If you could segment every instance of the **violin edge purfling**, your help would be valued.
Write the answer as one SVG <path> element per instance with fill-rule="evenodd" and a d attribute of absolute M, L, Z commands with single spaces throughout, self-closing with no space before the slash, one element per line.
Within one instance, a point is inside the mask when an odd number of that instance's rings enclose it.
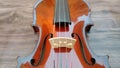
<path fill-rule="evenodd" d="M 32 24 L 34 30 L 38 35 L 38 39 L 37 44 L 32 53 L 28 56 L 23 58 L 19 57 L 18 59 L 18 63 L 17 68 L 58 68 L 66 68 L 64 67 L 71 68 L 73 67 L 78 68 L 110 68 L 109 61 L 109 57 L 107 56 L 97 56 L 91 49 L 87 42 L 87 38 L 86 35 L 90 30 L 91 26 L 93 26 L 93 24 L 90 18 L 91 13 L 89 4 L 84 0 L 43 0 L 38 0 L 35 5 L 34 8 L 34 20 Z M 65 57 L 66 55 L 68 56 L 70 61 L 66 61 Z M 56 60 L 60 57 L 61 61 Z M 73 60 L 70 58 L 74 56 L 74 60 Z M 73 54 L 71 55 L 73 56 L 69 55 L 67 54 Z M 66 62 L 66 66 L 65 63 L 62 62 Z"/>

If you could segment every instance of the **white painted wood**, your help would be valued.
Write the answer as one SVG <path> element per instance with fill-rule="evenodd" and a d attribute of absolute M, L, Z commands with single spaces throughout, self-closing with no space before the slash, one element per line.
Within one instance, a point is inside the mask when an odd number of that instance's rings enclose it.
<path fill-rule="evenodd" d="M 30 55 L 32 52 L 36 44 L 35 37 L 31 24 L 33 21 L 33 7 L 35 3 L 35 0 L 0 0 L 0 68 L 16 68 L 17 64 L 17 57 L 20 56 L 24 57 Z M 89 34 L 88 42 L 94 52 L 98 55 L 108 55 L 110 56 L 110 60 L 109 60 L 111 67 L 112 68 L 119 68 L 120 66 L 120 58 L 119 60 L 120 54 L 119 55 L 120 51 L 120 15 L 120 0 L 87 0 L 90 4 L 90 5 L 92 12 L 91 16 L 92 20 L 92 21 L 95 25 L 94 26 Z"/>

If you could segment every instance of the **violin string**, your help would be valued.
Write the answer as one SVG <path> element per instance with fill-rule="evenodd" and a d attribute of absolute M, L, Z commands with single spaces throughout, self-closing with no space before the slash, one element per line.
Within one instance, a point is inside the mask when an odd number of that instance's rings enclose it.
<path fill-rule="evenodd" d="M 64 12 L 63 16 L 64 14 L 63 20 L 64 18 L 63 22 L 64 20 L 63 24 L 64 22 L 64 27 L 63 27 L 65 31 L 66 32 L 66 23 L 65 18 L 66 18 L 65 14 L 66 16 L 65 11 L 66 13 L 65 8 L 65 0 L 63 0 L 63 14 Z M 65 56 L 64 59 L 65 57 L 64 63 L 65 61 L 65 66 L 66 64 L 66 55 L 62 55 Z M 64 36 L 65 38 L 66 34 L 65 32 L 65 36 Z M 66 39 L 63 43 L 66 41 L 67 41 Z M 65 46 L 65 45 L 64 44 L 64 46 Z"/>
<path fill-rule="evenodd" d="M 60 21 L 60 14 L 61 16 L 60 11 L 60 7 L 61 9 L 60 4 L 60 0 L 58 0 L 59 4 L 59 43 L 60 41 L 60 32 L 61 29 L 60 26 L 61 28 L 60 24 L 61 26 Z M 59 46 L 58 50 L 59 49 L 58 55 L 59 53 L 59 58 L 58 56 L 59 59 L 58 61 L 59 65 L 60 68 L 60 55 L 61 57 L 60 53 L 61 49 L 60 51 L 60 43 L 58 44 Z"/>
<path fill-rule="evenodd" d="M 63 5 L 64 11 L 64 15 L 63 13 L 64 17 L 64 22 L 65 20 L 64 24 L 65 34 L 65 36 L 67 36 L 67 32 L 66 34 L 67 28 L 66 30 L 67 26 L 66 28 L 67 24 L 66 25 L 67 21 L 66 16 L 66 11 L 64 10 L 68 9 L 66 7 L 66 2 L 67 1 L 63 0 L 63 3 L 64 7 Z M 67 45 L 66 44 L 63 46 L 66 46 L 65 51 L 65 62 L 66 68 L 67 68 Z M 67 41 L 67 37 L 65 41 L 66 43 Z"/>
<path fill-rule="evenodd" d="M 56 5 L 55 8 L 56 6 L 55 10 L 56 18 L 55 22 L 58 22 L 59 24 L 59 11 L 58 12 L 57 10 L 58 5 L 59 6 L 59 0 L 54 0 L 56 1 Z M 59 54 L 58 53 L 54 53 L 56 54 L 56 67 L 59 68 L 59 62 L 58 64 L 59 58 Z M 59 39 L 59 33 L 57 33 L 58 37 Z M 56 27 L 57 25 L 55 25 L 55 29 Z M 57 11 L 58 13 L 57 15 Z M 58 21 L 57 19 L 58 17 Z M 58 26 L 58 27 L 59 27 L 60 26 Z M 58 29 L 58 28 L 57 27 L 57 29 Z M 58 45 L 59 47 L 59 44 Z M 59 10 L 59 8 L 58 9 Z"/>
<path fill-rule="evenodd" d="M 68 59 L 69 65 L 68 63 L 69 67 L 70 68 L 72 66 L 71 57 L 72 56 L 70 52 L 67 56 L 68 58 L 69 56 L 69 61 Z M 69 19 L 71 23 L 71 19 L 69 14 Z M 68 0 L 67 1 L 67 5 L 69 6 L 69 5 Z M 70 43 L 72 43 L 72 40 L 70 40 Z M 68 8 L 69 11 L 68 12 L 70 13 L 69 7 Z M 71 27 L 70 25 L 69 27 Z"/>
<path fill-rule="evenodd" d="M 54 46 L 52 46 L 52 51 L 53 49 L 52 53 L 53 51 L 53 58 L 54 64 L 53 64 L 55 68 L 56 68 L 56 57 L 54 49 Z M 55 23 L 56 19 L 55 21 L 56 18 L 54 18 L 54 22 L 52 23 L 54 23 L 53 28 L 53 38 L 54 38 L 54 34 L 56 34 L 55 29 L 56 31 L 55 25 L 56 27 Z M 56 17 L 57 15 L 56 14 L 56 7 L 54 7 L 55 11 L 54 9 L 54 17 Z M 55 6 L 57 6 L 57 4 L 56 0 L 55 1 Z M 53 40 L 52 44 L 53 43 L 54 45 L 55 41 Z M 55 16 L 55 15 L 56 15 L 56 16 Z"/>
<path fill-rule="evenodd" d="M 70 17 L 69 13 L 70 15 L 69 11 L 69 7 L 68 0 L 64 0 L 66 1 L 66 5 L 67 5 L 65 9 L 67 9 L 68 13 L 68 21 L 69 19 L 68 24 L 70 21 Z M 66 56 L 67 60 L 67 68 L 69 68 L 68 65 L 69 67 L 69 62 L 68 64 L 69 60 L 69 54 L 68 52 Z M 66 29 L 68 28 L 69 30 L 69 24 Z M 67 45 L 69 41 L 67 39 Z M 66 50 L 67 52 L 67 47 Z M 66 31 L 66 33 L 67 33 L 67 32 Z M 67 34 L 66 35 L 67 37 Z"/>

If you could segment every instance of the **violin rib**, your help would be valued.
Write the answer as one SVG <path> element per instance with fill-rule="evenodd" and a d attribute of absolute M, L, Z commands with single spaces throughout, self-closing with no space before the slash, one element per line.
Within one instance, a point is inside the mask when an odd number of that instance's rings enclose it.
<path fill-rule="evenodd" d="M 91 13 L 91 9 L 89 5 L 86 0 L 64 0 L 60 1 L 62 3 L 57 2 L 59 5 L 57 5 L 57 9 L 55 11 L 56 6 L 56 1 L 58 1 L 60 0 L 38 0 L 35 5 L 34 8 L 34 20 L 32 24 L 35 34 L 38 34 L 38 39 L 37 44 L 32 53 L 28 56 L 23 58 L 19 57 L 18 59 L 18 63 L 17 68 L 110 68 L 109 61 L 109 57 L 107 56 L 98 56 L 94 53 L 90 47 L 87 42 L 87 34 L 90 30 L 90 29 L 93 25 L 93 23 L 90 18 Z M 66 3 L 63 2 L 68 2 L 68 6 Z M 56 11 L 60 9 L 62 10 L 60 11 Z M 61 14 L 63 13 L 68 13 L 66 14 Z M 63 5 L 61 6 L 60 6 L 61 3 Z M 71 17 L 68 17 L 69 15 Z M 57 20 L 57 22 L 54 21 Z M 64 8 L 68 8 L 66 9 Z M 67 12 L 69 11 L 69 13 Z M 65 17 L 66 15 L 67 17 Z M 59 15 L 56 15 L 57 14 Z M 64 19 L 65 18 L 67 19 Z M 68 9 L 69 8 L 69 10 Z"/>

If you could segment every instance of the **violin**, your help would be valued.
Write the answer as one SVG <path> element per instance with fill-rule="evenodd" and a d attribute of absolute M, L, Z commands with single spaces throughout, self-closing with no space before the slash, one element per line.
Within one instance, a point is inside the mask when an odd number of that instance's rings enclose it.
<path fill-rule="evenodd" d="M 38 38 L 36 46 L 31 54 L 31 55 L 28 56 L 24 58 L 19 57 L 18 59 L 18 63 L 17 68 L 110 68 L 109 62 L 108 61 L 109 57 L 107 56 L 97 56 L 91 49 L 87 42 L 87 34 L 90 30 L 91 26 L 92 28 L 93 23 L 92 23 L 90 18 L 91 10 L 88 3 L 84 0 L 38 0 L 35 5 L 34 8 L 34 20 L 32 24 L 32 26 L 35 32 L 38 36 Z"/>

